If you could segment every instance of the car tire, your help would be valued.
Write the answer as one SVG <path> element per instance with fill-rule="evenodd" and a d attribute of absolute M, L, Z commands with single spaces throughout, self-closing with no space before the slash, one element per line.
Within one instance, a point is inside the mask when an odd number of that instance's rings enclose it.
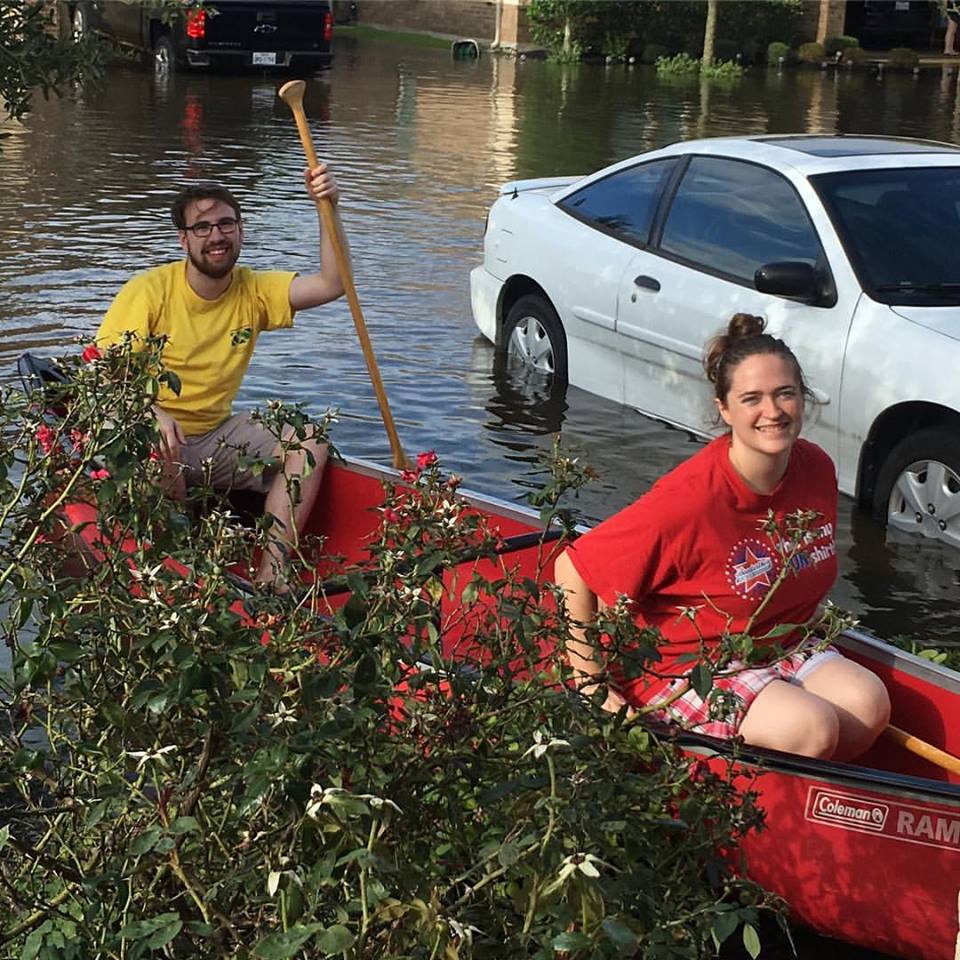
<path fill-rule="evenodd" d="M 165 76 L 175 72 L 177 64 L 176 51 L 173 41 L 169 33 L 163 33 L 158 36 L 154 43 L 152 60 L 155 75 Z"/>
<path fill-rule="evenodd" d="M 873 512 L 877 519 L 891 528 L 945 542 L 960 549 L 960 437 L 942 428 L 927 428 L 909 436 L 894 448 L 879 471 L 873 499 Z"/>
<path fill-rule="evenodd" d="M 519 298 L 509 311 L 502 327 L 501 347 L 508 360 L 545 375 L 552 376 L 554 381 L 561 384 L 567 382 L 567 344 L 562 324 L 552 304 L 543 296 L 536 294 L 528 294 Z"/>

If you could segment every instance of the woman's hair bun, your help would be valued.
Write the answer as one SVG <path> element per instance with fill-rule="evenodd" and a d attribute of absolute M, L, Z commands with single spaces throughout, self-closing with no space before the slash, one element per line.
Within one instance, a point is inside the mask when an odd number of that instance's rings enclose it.
<path fill-rule="evenodd" d="M 763 317 L 740 312 L 733 315 L 729 323 L 726 337 L 728 346 L 737 340 L 759 336 L 765 331 L 765 321 Z"/>
<path fill-rule="evenodd" d="M 732 316 L 726 331 L 716 336 L 708 343 L 704 358 L 704 369 L 709 382 L 723 389 L 723 397 L 726 393 L 725 378 L 723 371 L 726 362 L 736 352 L 735 345 L 762 335 L 765 327 L 764 317 L 738 312 Z"/>

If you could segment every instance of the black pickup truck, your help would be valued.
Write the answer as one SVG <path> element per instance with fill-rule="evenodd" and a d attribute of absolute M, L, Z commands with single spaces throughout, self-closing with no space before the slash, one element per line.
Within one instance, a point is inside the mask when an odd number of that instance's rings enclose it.
<path fill-rule="evenodd" d="M 259 0 L 209 0 L 198 9 L 187 3 L 172 16 L 156 3 L 141 3 L 124 0 L 76 0 L 61 4 L 61 23 L 68 23 L 74 36 L 96 31 L 123 46 L 139 50 L 152 58 L 155 69 L 160 73 L 182 68 L 212 68 L 306 72 L 328 67 L 332 59 L 333 16 L 330 1 L 284 0 L 275 3 Z"/>

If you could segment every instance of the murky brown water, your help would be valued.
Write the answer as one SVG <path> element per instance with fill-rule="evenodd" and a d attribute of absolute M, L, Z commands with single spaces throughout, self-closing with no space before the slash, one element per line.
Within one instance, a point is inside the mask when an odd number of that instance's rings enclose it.
<path fill-rule="evenodd" d="M 535 479 L 535 455 L 558 430 L 598 468 L 602 480 L 581 501 L 588 516 L 600 517 L 627 503 L 695 448 L 685 435 L 571 388 L 565 398 L 537 396 L 495 370 L 492 346 L 477 338 L 469 309 L 468 270 L 479 260 L 484 217 L 498 184 L 509 178 L 582 172 L 677 139 L 716 134 L 813 131 L 880 132 L 960 141 L 957 73 L 877 78 L 862 73 L 756 71 L 735 86 L 658 81 L 650 68 L 557 65 L 484 57 L 476 62 L 454 61 L 444 49 L 411 48 L 387 41 L 340 39 L 334 69 L 309 83 L 306 103 L 319 151 L 336 166 L 343 190 L 342 214 L 353 247 L 356 281 L 406 449 L 434 449 L 475 488 L 518 497 Z M 146 71 L 114 70 L 103 90 L 80 92 L 72 100 L 42 102 L 23 125 L 6 124 L 0 148 L 0 362 L 5 369 L 22 349 L 55 349 L 75 335 L 91 335 L 114 292 L 132 272 L 177 256 L 178 249 L 165 207 L 177 184 L 200 177 L 221 180 L 243 198 L 248 226 L 245 261 L 254 266 L 310 270 L 316 263 L 315 214 L 301 187 L 302 154 L 294 127 L 271 78 L 177 75 L 162 83 Z M 882 531 L 845 500 L 840 531 L 842 577 L 834 597 L 880 634 L 907 633 L 929 640 L 959 633 L 957 557 L 931 543 L 906 539 L 886 544 Z M 300 316 L 296 331 L 263 339 L 240 398 L 250 403 L 281 395 L 343 411 L 336 439 L 347 453 L 388 461 L 388 449 L 346 305 L 341 302 Z"/>

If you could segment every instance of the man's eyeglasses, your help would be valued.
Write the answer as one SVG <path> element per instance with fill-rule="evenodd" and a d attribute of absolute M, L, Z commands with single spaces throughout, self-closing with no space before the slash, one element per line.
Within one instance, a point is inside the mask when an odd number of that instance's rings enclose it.
<path fill-rule="evenodd" d="M 214 227 L 219 228 L 222 235 L 226 236 L 234 233 L 239 222 L 238 218 L 231 218 L 229 217 L 213 222 L 202 220 L 190 226 L 186 226 L 182 229 L 193 233 L 197 237 L 204 238 L 210 235 Z"/>

